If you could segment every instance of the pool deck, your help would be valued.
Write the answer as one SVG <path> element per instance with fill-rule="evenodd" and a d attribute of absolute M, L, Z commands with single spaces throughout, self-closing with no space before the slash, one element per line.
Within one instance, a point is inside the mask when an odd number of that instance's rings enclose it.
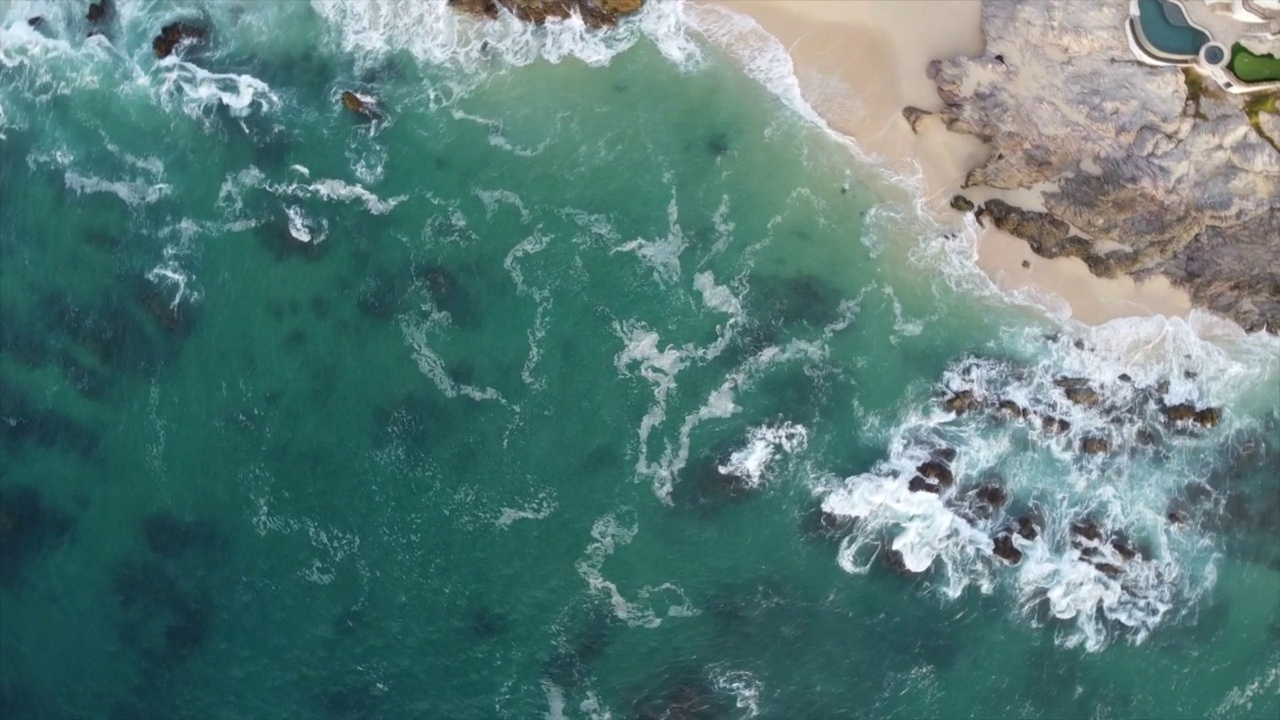
<path fill-rule="evenodd" d="M 1280 51 L 1280 10 L 1270 10 L 1248 0 L 1164 0 L 1179 7 L 1191 26 L 1203 32 L 1214 42 L 1223 45 L 1229 54 L 1231 46 L 1237 42 L 1254 52 L 1271 54 Z M 1211 78 L 1229 92 L 1236 94 L 1259 92 L 1280 89 L 1280 80 L 1261 83 L 1243 83 L 1223 66 L 1212 66 L 1197 56 L 1174 55 L 1162 52 L 1145 38 L 1138 18 L 1140 10 L 1138 0 L 1130 0 L 1130 17 L 1126 22 L 1126 31 L 1131 51 L 1141 61 L 1150 65 L 1192 67 Z"/>

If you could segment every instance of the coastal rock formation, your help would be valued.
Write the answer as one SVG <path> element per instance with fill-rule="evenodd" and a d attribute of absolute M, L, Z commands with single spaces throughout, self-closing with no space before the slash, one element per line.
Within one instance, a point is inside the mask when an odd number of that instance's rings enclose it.
<path fill-rule="evenodd" d="M 1140 279 L 1160 272 L 1188 290 L 1195 304 L 1227 316 L 1251 330 L 1280 331 L 1280 134 L 1275 100 L 1230 95 L 1191 69 L 1150 67 L 1135 60 L 1128 47 L 1125 26 L 1130 11 L 1127 0 L 1080 3 L 1067 0 L 983 0 L 983 22 L 987 43 L 985 55 L 934 61 L 927 69 L 947 107 L 938 116 L 951 131 L 975 135 L 991 144 L 990 159 L 967 176 L 965 185 L 1010 189 L 1049 185 L 1043 196 L 1045 212 L 1016 208 L 996 199 L 979 210 L 983 219 L 1028 241 L 1035 252 L 1047 257 L 1081 257 L 1095 274 L 1108 277 L 1128 273 Z"/>
<path fill-rule="evenodd" d="M 154 38 L 152 46 L 156 57 L 162 59 L 170 56 L 181 43 L 195 43 L 203 42 L 206 36 L 206 30 L 199 26 L 181 22 L 175 22 L 163 27 L 160 34 Z"/>
<path fill-rule="evenodd" d="M 590 27 L 613 26 L 621 16 L 636 12 L 642 7 L 644 0 L 448 0 L 448 4 L 455 9 L 470 14 L 494 18 L 504 9 L 523 21 L 541 25 L 550 19 L 565 19 L 577 14 Z"/>

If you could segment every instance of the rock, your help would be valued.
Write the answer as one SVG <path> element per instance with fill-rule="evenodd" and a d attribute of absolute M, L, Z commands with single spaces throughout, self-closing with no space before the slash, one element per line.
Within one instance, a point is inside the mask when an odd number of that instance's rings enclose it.
<path fill-rule="evenodd" d="M 1001 486 L 989 483 L 985 483 L 977 487 L 974 492 L 975 498 L 984 503 L 992 509 L 998 509 L 1004 506 L 1008 500 L 1008 495 L 1006 490 Z"/>
<path fill-rule="evenodd" d="M 1016 546 L 1012 535 L 1006 532 L 1002 532 L 995 537 L 993 541 L 993 554 L 1000 558 L 1010 565 L 1017 565 L 1023 559 L 1023 553 Z"/>
<path fill-rule="evenodd" d="M 935 494 L 939 494 L 943 491 L 941 485 L 935 481 L 916 475 L 909 481 L 908 488 L 911 492 L 927 492 Z"/>
<path fill-rule="evenodd" d="M 1024 259 L 1021 263 L 1021 267 L 1025 269 L 1030 269 L 1031 265 L 1030 261 Z"/>
<path fill-rule="evenodd" d="M 448 0 L 449 7 L 468 14 L 494 19 L 504 9 L 522 21 L 540 25 L 550 20 L 565 19 L 575 15 L 579 16 L 588 27 L 598 28 L 614 25 L 622 17 L 636 12 L 643 6 L 644 0 Z"/>
<path fill-rule="evenodd" d="M 1111 446 L 1110 441 L 1105 438 L 1094 436 L 1090 436 L 1082 439 L 1080 444 L 1080 448 L 1082 452 L 1090 454 L 1101 454 L 1110 452 Z"/>
<path fill-rule="evenodd" d="M 1115 565 L 1103 562 L 1094 564 L 1094 567 L 1109 578 L 1114 578 L 1119 576 L 1122 572 L 1121 568 Z"/>
<path fill-rule="evenodd" d="M 91 22 L 98 22 L 104 19 L 107 11 L 107 0 L 101 0 L 88 6 L 87 19 Z"/>
<path fill-rule="evenodd" d="M 1065 392 L 1066 397 L 1075 404 L 1087 407 L 1092 407 L 1097 405 L 1101 401 L 1101 397 L 1097 392 L 1090 388 L 1068 388 Z"/>
<path fill-rule="evenodd" d="M 962 390 L 954 394 L 943 403 L 946 409 L 960 415 L 970 410 L 977 408 L 980 404 L 974 394 L 971 390 Z"/>
<path fill-rule="evenodd" d="M 1015 521 L 1017 525 L 1016 533 L 1025 539 L 1031 541 L 1037 539 L 1038 535 L 1038 530 L 1034 522 L 1030 517 L 1020 516 Z"/>
<path fill-rule="evenodd" d="M 918 133 L 918 123 L 923 118 L 934 114 L 913 106 L 908 106 L 903 109 L 902 113 L 911 128 L 913 133 Z"/>
<path fill-rule="evenodd" d="M 950 206 L 957 211 L 966 213 L 974 210 L 975 206 L 973 202 L 963 195 L 959 194 L 953 196 L 950 202 Z"/>
<path fill-rule="evenodd" d="M 895 549 L 888 549 L 884 554 L 884 564 L 889 568 L 901 575 L 909 577 L 913 577 L 920 574 L 911 570 L 905 565 L 905 561 L 901 552 Z"/>
<path fill-rule="evenodd" d="M 44 17 L 36 15 L 28 19 L 28 25 L 33 28 L 41 26 L 45 21 Z"/>
<path fill-rule="evenodd" d="M 1132 382 L 1131 376 L 1126 373 L 1122 373 L 1117 378 L 1119 381 L 1127 383 Z"/>
<path fill-rule="evenodd" d="M 944 464 L 935 460 L 929 460 L 917 467 L 917 472 L 925 478 L 935 480 L 944 488 L 952 486 L 955 482 L 954 477 L 950 469 Z"/>
<path fill-rule="evenodd" d="M 1070 530 L 1073 545 L 1079 545 L 1090 544 L 1095 545 L 1099 543 L 1103 540 L 1103 535 L 1100 529 L 1094 521 L 1088 519 L 1074 522 L 1070 526 Z"/>
<path fill-rule="evenodd" d="M 1012 419 L 1021 419 L 1026 417 L 1028 411 L 1023 408 L 1016 403 L 1010 400 L 1001 400 L 997 406 L 998 413 L 1007 418 Z"/>
<path fill-rule="evenodd" d="M 1140 556 L 1140 552 L 1126 538 L 1122 537 L 1113 537 L 1110 542 L 1112 547 L 1120 557 L 1127 561 L 1132 560 Z"/>
<path fill-rule="evenodd" d="M 152 47 L 156 57 L 162 59 L 168 57 L 181 45 L 189 43 L 200 43 L 205 40 L 207 32 L 203 27 L 182 22 L 176 22 L 165 26 L 161 30 L 160 34 L 153 39 Z"/>
<path fill-rule="evenodd" d="M 380 115 L 375 108 L 371 101 L 367 101 L 352 91 L 344 91 L 341 95 L 341 103 L 347 110 L 368 119 L 378 119 Z"/>
<path fill-rule="evenodd" d="M 1167 406 L 1161 407 L 1160 412 L 1168 423 L 1186 422 L 1195 417 L 1196 409 L 1192 405 L 1185 403 L 1182 403 L 1171 406 Z"/>
<path fill-rule="evenodd" d="M 1016 209 L 992 200 L 984 205 L 985 213 L 1046 256 L 1069 255 L 1084 259 L 1092 272 L 1108 276 L 1137 271 L 1144 277 L 1158 272 L 1188 290 L 1195 305 L 1232 318 L 1248 329 L 1280 332 L 1280 212 L 1280 157 L 1268 128 L 1280 128 L 1280 116 L 1256 109 L 1257 95 L 1231 95 L 1190 68 L 1150 67 L 1134 59 L 1126 32 L 1130 4 L 1118 1 L 1081 4 L 1075 0 L 986 0 L 981 7 L 985 52 L 931 62 L 927 71 L 946 107 L 947 128 L 990 142 L 989 160 L 966 177 L 966 185 L 1006 189 L 1042 187 L 1043 212 Z"/>
<path fill-rule="evenodd" d="M 1069 422 L 1051 415 L 1045 415 L 1041 417 L 1042 427 L 1044 432 L 1054 434 L 1064 434 L 1070 430 L 1071 426 Z"/>
<path fill-rule="evenodd" d="M 1192 418 L 1194 422 L 1204 427 L 1213 427 L 1217 425 L 1220 420 L 1220 410 L 1217 408 L 1205 408 L 1197 411 Z"/>
<path fill-rule="evenodd" d="M 957 451 L 953 448 L 944 446 L 933 450 L 930 454 L 931 459 L 948 464 L 953 463 L 957 456 Z"/>

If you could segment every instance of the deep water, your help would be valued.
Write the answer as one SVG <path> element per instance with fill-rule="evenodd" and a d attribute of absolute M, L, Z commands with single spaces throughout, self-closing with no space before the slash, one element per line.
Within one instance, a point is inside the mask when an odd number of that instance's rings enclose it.
<path fill-rule="evenodd" d="M 97 24 L 74 2 L 4 3 L 0 50 L 0 718 L 568 718 L 1275 717 L 1280 711 L 1280 344 L 1240 335 L 1213 318 L 1124 320 L 1089 329 L 997 294 L 972 266 L 971 228 L 942 228 L 917 212 L 912 186 L 885 176 L 752 77 L 678 5 L 659 3 L 611 34 L 474 25 L 436 4 L 114 2 Z M 157 61 L 150 39 L 175 19 L 210 28 L 206 42 Z M 1180 419 L 1178 404 L 1219 409 L 1217 423 Z M 370 118 L 342 107 L 346 90 L 367 98 Z M 1035 539 L 1011 538 L 1019 517 L 1036 526 Z M 1018 565 L 996 557 L 995 547 L 1016 548 Z"/>

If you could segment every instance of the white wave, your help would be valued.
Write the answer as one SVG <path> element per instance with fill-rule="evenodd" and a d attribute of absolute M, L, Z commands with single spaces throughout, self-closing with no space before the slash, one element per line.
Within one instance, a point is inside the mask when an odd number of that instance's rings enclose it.
<path fill-rule="evenodd" d="M 388 213 L 408 197 L 403 195 L 384 200 L 361 186 L 352 184 L 336 179 L 323 179 L 309 184 L 261 182 L 262 178 L 260 172 L 256 177 L 262 187 L 279 196 L 299 198 L 318 197 L 325 200 L 358 201 L 372 214 L 381 215 Z"/>
<path fill-rule="evenodd" d="M 730 694 L 734 697 L 736 708 L 746 711 L 742 717 L 749 718 L 756 717 L 759 713 L 759 704 L 764 685 L 753 673 L 743 670 L 732 670 L 727 665 L 719 664 L 712 667 L 708 670 L 714 691 Z"/>
<path fill-rule="evenodd" d="M 261 113 L 271 112 L 281 105 L 280 99 L 265 82 L 248 74 L 214 73 L 174 55 L 157 62 L 156 67 L 160 82 L 156 89 L 163 101 L 178 101 L 186 113 L 195 118 L 208 119 L 217 107 L 225 107 L 229 115 L 240 118 L 246 117 L 256 110 Z"/>
<path fill-rule="evenodd" d="M 653 268 L 655 277 L 660 283 L 671 284 L 677 282 L 681 274 L 680 256 L 688 245 L 678 221 L 678 207 L 675 188 L 673 186 L 671 199 L 668 206 L 668 233 L 665 237 L 653 240 L 638 238 L 611 250 L 611 254 L 618 252 L 633 252 L 648 265 Z"/>
<path fill-rule="evenodd" d="M 476 401 L 495 400 L 506 406 L 506 401 L 498 391 L 490 387 L 480 388 L 472 385 L 455 382 L 449 375 L 442 360 L 430 347 L 427 324 L 420 319 L 402 318 L 401 326 L 406 342 L 410 347 L 415 362 L 422 373 L 431 380 L 446 397 L 453 398 L 461 395 Z"/>
<path fill-rule="evenodd" d="M 586 581 L 591 592 L 607 596 L 615 617 L 633 627 L 656 628 L 667 618 L 692 616 L 698 614 L 681 588 L 673 583 L 642 587 L 637 593 L 638 601 L 634 603 L 627 601 L 615 583 L 605 579 L 602 573 L 603 564 L 619 547 L 629 544 L 638 532 L 638 525 L 624 526 L 612 513 L 598 519 L 593 525 L 591 533 L 593 539 L 584 552 L 583 556 L 575 565 L 580 576 Z M 660 614 L 653 609 L 652 605 L 667 597 L 665 611 Z"/>
<path fill-rule="evenodd" d="M 787 454 L 792 454 L 804 450 L 808 442 L 808 431 L 803 425 L 787 422 L 776 425 L 756 427 L 749 431 L 747 445 L 731 454 L 727 462 L 718 466 L 719 473 L 737 476 L 745 480 L 751 487 L 759 487 L 763 482 L 765 470 L 779 450 Z"/>
<path fill-rule="evenodd" d="M 557 504 L 551 496 L 543 495 L 536 500 L 519 508 L 502 507 L 499 512 L 499 517 L 494 520 L 494 524 L 503 529 L 507 529 L 515 522 L 519 520 L 540 520 L 548 518 L 557 508 Z"/>
<path fill-rule="evenodd" d="M 1263 671 L 1257 676 L 1244 685 L 1233 688 L 1216 708 L 1210 713 L 1210 717 L 1217 718 L 1236 718 L 1252 710 L 1255 701 L 1261 696 L 1271 695 L 1280 697 L 1280 664 L 1275 664 Z M 1277 661 L 1273 658 L 1271 662 Z"/>
<path fill-rule="evenodd" d="M 334 33 L 334 41 L 345 51 L 370 64 L 396 51 L 407 51 L 419 61 L 477 76 L 492 69 L 496 60 L 504 65 L 525 66 L 540 58 L 556 64 L 572 57 L 594 67 L 604 65 L 643 38 L 650 38 L 667 58 L 687 68 L 701 62 L 701 51 L 685 31 L 684 4 L 672 2 L 650 2 L 633 17 L 623 18 L 616 28 L 590 29 L 579 18 L 553 19 L 540 26 L 521 22 L 504 12 L 495 21 L 480 20 L 452 11 L 443 0 L 313 0 L 312 4 Z M 465 83 L 451 92 L 467 87 Z"/>
<path fill-rule="evenodd" d="M 289 233 L 298 242 L 318 244 L 327 238 L 327 221 L 322 218 L 318 224 L 310 220 L 299 207 L 291 205 L 285 205 Z M 311 232 L 314 227 L 317 233 Z"/>
<path fill-rule="evenodd" d="M 68 170 L 65 174 L 65 183 L 67 188 L 79 194 L 106 193 L 115 195 L 131 207 L 135 207 L 154 203 L 170 193 L 172 187 L 166 183 L 151 184 L 140 181 L 111 181 L 92 176 L 87 176 Z"/>
<path fill-rule="evenodd" d="M 716 284 L 714 274 L 708 270 L 694 276 L 694 288 L 702 294 L 704 304 L 709 308 L 729 315 L 736 319 L 741 319 L 743 315 L 741 302 L 728 287 Z"/>
<path fill-rule="evenodd" d="M 158 285 L 165 286 L 175 285 L 177 289 L 170 304 L 170 308 L 177 308 L 184 298 L 188 298 L 192 303 L 199 300 L 199 293 L 189 289 L 188 284 L 191 279 L 188 273 L 172 259 L 168 259 L 163 263 L 155 267 L 147 273 L 147 279 Z"/>
<path fill-rule="evenodd" d="M 491 218 L 501 204 L 509 205 L 517 209 L 523 223 L 530 223 L 531 215 L 519 195 L 509 190 L 501 189 L 476 189 L 475 193 L 485 207 L 486 217 Z"/>

